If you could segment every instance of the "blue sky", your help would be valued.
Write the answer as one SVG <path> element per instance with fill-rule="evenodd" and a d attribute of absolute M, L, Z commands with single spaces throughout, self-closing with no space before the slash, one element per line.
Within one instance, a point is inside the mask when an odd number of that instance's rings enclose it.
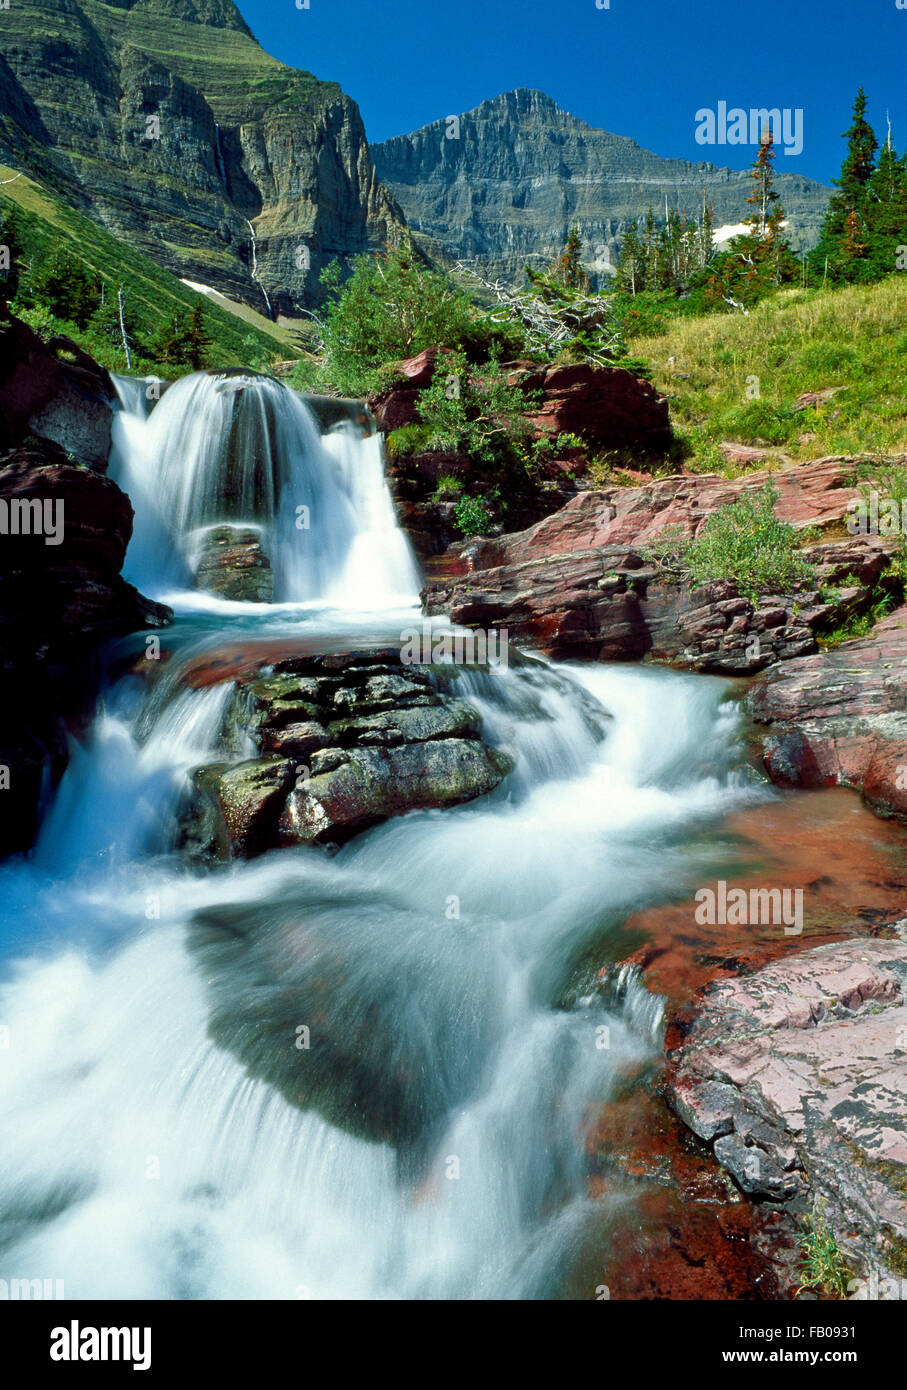
<path fill-rule="evenodd" d="M 262 46 L 281 61 L 336 81 L 359 103 L 371 141 L 403 133 L 446 115 L 463 113 L 484 99 L 519 86 L 540 88 L 567 110 L 597 126 L 631 137 L 656 153 L 744 168 L 752 161 L 749 147 L 705 148 L 694 140 L 696 110 L 726 101 L 729 107 L 777 107 L 803 110 L 804 149 L 800 155 L 778 155 L 778 167 L 828 182 L 838 173 L 853 96 L 861 81 L 868 91 L 872 123 L 883 132 L 888 108 L 898 149 L 907 148 L 907 13 L 892 0 L 792 0 L 782 5 L 740 5 L 738 0 L 610 0 L 610 8 L 597 9 L 595 0 L 309 0 L 309 10 L 297 9 L 295 0 L 238 0 L 240 9 Z"/>

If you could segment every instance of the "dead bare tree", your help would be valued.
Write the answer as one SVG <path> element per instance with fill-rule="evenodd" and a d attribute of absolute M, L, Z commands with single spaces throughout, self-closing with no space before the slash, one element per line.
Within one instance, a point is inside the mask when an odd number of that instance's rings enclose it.
<path fill-rule="evenodd" d="M 132 367 L 132 360 L 125 326 L 124 313 L 124 299 L 122 286 L 118 287 L 118 300 L 119 322 L 123 347 L 126 359 L 127 370 L 131 371 Z"/>
<path fill-rule="evenodd" d="M 552 355 L 582 335 L 587 341 L 583 351 L 585 358 L 594 365 L 609 366 L 619 357 L 622 345 L 620 334 L 615 324 L 612 307 L 604 296 L 590 292 L 575 291 L 550 299 L 537 287 L 521 291 L 498 280 L 491 281 L 472 263 L 459 260 L 456 269 L 472 278 L 493 296 L 500 309 L 491 311 L 491 319 L 499 324 L 517 320 L 524 329 L 529 349 L 543 356 Z M 593 337 L 597 341 L 593 348 L 588 340 Z"/>

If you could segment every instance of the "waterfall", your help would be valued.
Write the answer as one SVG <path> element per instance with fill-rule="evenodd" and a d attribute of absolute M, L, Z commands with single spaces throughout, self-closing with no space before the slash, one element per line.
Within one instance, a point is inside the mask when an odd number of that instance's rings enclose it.
<path fill-rule="evenodd" d="M 350 640 L 377 647 L 401 641 L 400 603 L 412 603 L 420 581 L 384 482 L 381 442 L 342 422 L 322 434 L 308 405 L 288 387 L 249 372 L 189 375 L 151 401 L 141 384 L 120 379 L 112 473 L 131 496 L 136 515 L 126 577 L 178 609 L 160 668 L 125 660 L 73 754 L 32 856 L 0 866 L 6 920 L 0 935 L 0 1014 L 10 1046 L 1 1052 L 0 1278 L 54 1274 L 71 1298 L 588 1298 L 620 1248 L 614 1227 L 631 1196 L 614 1180 L 593 1201 L 587 1152 L 592 1115 L 662 1052 L 664 1006 L 626 962 L 625 918 L 642 907 L 688 895 L 717 853 L 710 827 L 757 795 L 738 769 L 741 716 L 722 681 L 649 670 L 521 662 L 484 670 L 446 668 L 442 682 L 478 711 L 486 740 L 510 755 L 515 768 L 493 793 L 451 810 L 411 812 L 358 835 L 333 855 L 308 846 L 218 868 L 191 867 L 180 851 L 194 769 L 254 755 L 236 707 L 230 652 L 325 651 Z M 278 604 L 191 600 L 194 566 L 211 526 L 252 526 L 274 567 Z"/>
<path fill-rule="evenodd" d="M 268 318 L 273 320 L 273 312 L 270 300 L 266 290 L 261 282 L 258 278 L 257 259 L 257 242 L 255 230 L 251 221 L 247 217 L 246 221 L 249 228 L 251 241 L 251 279 L 259 285 L 266 303 Z"/>
<path fill-rule="evenodd" d="M 389 604 L 413 603 L 419 587 L 418 569 L 404 534 L 399 530 L 384 477 L 381 439 L 376 435 L 364 438 L 352 423 L 342 421 L 323 437 L 311 409 L 295 391 L 277 381 L 251 372 L 198 373 L 178 380 L 146 414 L 146 394 L 124 379 L 118 379 L 121 408 L 116 417 L 110 473 L 132 499 L 136 516 L 124 574 L 143 591 L 155 596 L 191 589 L 204 535 L 217 525 L 241 523 L 256 530 L 274 572 L 277 603 L 325 602 L 342 607 L 372 609 Z"/>
<path fill-rule="evenodd" d="M 220 127 L 216 120 L 214 123 L 215 141 L 215 151 L 218 168 L 223 186 L 226 191 L 228 187 L 226 171 L 223 158 Z"/>
<path fill-rule="evenodd" d="M 627 1198 L 619 1187 L 593 1202 L 587 1190 L 584 1138 L 591 1108 L 662 1048 L 662 1005 L 624 967 L 606 996 L 588 980 L 571 1006 L 563 1002 L 591 943 L 609 938 L 628 912 L 671 892 L 697 872 L 693 830 L 753 795 L 733 771 L 739 716 L 720 682 L 640 670 L 514 668 L 466 680 L 492 734 L 519 762 L 513 787 L 455 811 L 415 813 L 355 838 L 332 859 L 314 850 L 283 851 L 225 872 L 189 873 L 152 829 L 196 762 L 216 758 L 223 746 L 223 692 L 184 689 L 175 674 L 149 700 L 123 690 L 69 769 L 35 863 L 0 869 L 0 886 L 17 926 L 13 963 L 0 994 L 0 1014 L 10 1029 L 6 1090 L 0 1094 L 0 1200 L 8 1221 L 0 1274 L 50 1270 L 65 1279 L 67 1298 L 553 1298 L 614 1257 L 609 1229 Z M 329 1080 L 319 1101 L 297 1104 L 293 1068 L 318 1063 Z M 360 1105 L 389 1114 L 386 1142 L 362 1137 L 354 1119 Z M 400 1105 L 423 1118 L 407 1137 L 392 1137 Z M 309 1023 L 321 1056 L 296 1050 L 298 1026 Z M 361 1094 L 359 1073 L 380 1079 Z"/>

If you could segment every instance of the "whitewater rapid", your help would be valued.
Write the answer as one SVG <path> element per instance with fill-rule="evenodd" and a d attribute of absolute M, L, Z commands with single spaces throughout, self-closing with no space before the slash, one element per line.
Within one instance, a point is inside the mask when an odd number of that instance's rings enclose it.
<path fill-rule="evenodd" d="M 180 808 L 193 768 L 223 754 L 231 682 L 194 690 L 180 683 L 181 656 L 151 690 L 129 673 L 104 694 L 93 728 L 73 756 L 32 857 L 0 867 L 9 926 L 4 937 L 0 1109 L 0 1277 L 63 1278 L 68 1298 L 555 1298 L 608 1265 L 610 1221 L 629 1196 L 619 1183 L 592 1201 L 584 1146 L 594 1110 L 632 1070 L 661 1054 L 664 1004 L 626 968 L 601 983 L 597 970 L 622 959 L 617 932 L 629 913 L 692 888 L 712 851 L 707 829 L 758 794 L 739 770 L 740 715 L 723 682 L 633 668 L 524 665 L 459 675 L 457 692 L 481 712 L 485 740 L 512 756 L 515 770 L 492 795 L 452 810 L 411 813 L 358 836 L 333 856 L 305 847 L 210 871 L 189 868 L 178 852 Z M 317 640 L 362 627 L 371 591 L 370 641 L 400 638 L 379 596 L 408 594 L 387 490 L 374 488 L 368 441 L 327 436 L 315 455 L 303 430 L 288 494 L 294 508 L 312 468 L 330 468 L 345 536 L 323 550 L 322 593 L 299 598 L 291 556 L 287 585 L 298 610 L 257 605 L 185 619 L 188 654 L 262 631 Z M 171 389 L 145 422 L 137 409 L 118 421 L 121 478 L 135 485 L 183 442 L 212 388 L 194 378 Z M 166 470 L 153 520 L 140 499 L 132 577 L 153 580 L 145 538 L 171 513 L 169 584 L 178 584 L 182 540 L 210 515 Z M 309 1110 L 296 1103 L 293 1080 L 299 1066 L 318 1066 L 324 1083 Z M 384 1116 L 387 1138 L 364 1138 Z"/>

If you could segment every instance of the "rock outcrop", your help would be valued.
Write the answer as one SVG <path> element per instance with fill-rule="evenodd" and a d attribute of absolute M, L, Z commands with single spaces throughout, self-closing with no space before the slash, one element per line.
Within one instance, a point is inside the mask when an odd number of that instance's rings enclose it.
<path fill-rule="evenodd" d="M 4 13 L 4 44 L 0 67 L 0 159 L 60 191 L 76 207 L 177 275 L 214 288 L 276 318 L 318 298 L 318 274 L 328 260 L 378 249 L 405 224 L 400 209 L 374 173 L 358 108 L 337 86 L 271 59 L 257 44 L 232 0 L 120 0 L 112 6 L 93 0 L 21 0 Z"/>
<path fill-rule="evenodd" d="M 370 146 L 376 172 L 400 203 L 411 227 L 424 237 L 429 248 L 456 260 L 476 261 L 488 275 L 522 282 L 524 264 L 554 259 L 562 250 L 571 226 L 577 225 L 584 242 L 586 269 L 604 279 L 617 262 L 617 248 L 629 223 L 666 203 L 695 216 L 701 212 L 704 191 L 714 208 L 717 227 L 740 224 L 749 190 L 746 172 L 662 157 L 641 148 L 635 141 L 594 127 L 559 108 L 552 98 L 537 90 L 519 89 L 488 100 L 452 121 L 447 115 L 412 133 Z M 777 182 L 797 250 L 815 244 L 830 190 L 802 176 L 779 171 Z"/>
<path fill-rule="evenodd" d="M 194 777 L 198 794 L 187 839 L 195 851 L 222 858 L 251 857 L 268 849 L 310 843 L 339 844 L 365 828 L 410 810 L 458 805 L 493 790 L 511 768 L 507 758 L 481 741 L 479 717 L 468 704 L 443 692 L 430 668 L 402 664 L 398 649 L 279 659 L 266 674 L 239 672 L 234 720 L 250 732 L 259 756 L 233 765 L 215 764 L 199 769 Z"/>
<path fill-rule="evenodd" d="M 54 441 L 75 462 L 101 472 L 106 470 L 111 441 L 114 389 L 109 373 L 67 338 L 52 338 L 47 344 L 25 323 L 10 315 L 4 304 L 0 303 L 0 447 L 8 448 L 31 435 Z"/>
<path fill-rule="evenodd" d="M 772 780 L 783 786 L 816 787 L 842 785 L 859 789 L 870 806 L 880 814 L 907 818 L 907 609 L 900 608 L 877 624 L 869 638 L 848 642 L 838 648 L 790 662 L 758 679 L 749 698 L 754 721 L 769 728 L 763 735 L 764 765 Z"/>
<path fill-rule="evenodd" d="M 821 947 L 774 962 L 750 975 L 721 981 L 706 989 L 683 1045 L 669 1057 L 668 1100 L 692 1130 L 712 1146 L 716 1157 L 747 1195 L 789 1211 L 798 1221 L 810 1210 L 827 1222 L 855 1274 L 881 1273 L 887 1279 L 907 1274 L 907 1145 L 902 1128 L 907 1097 L 907 945 L 903 939 L 857 940 Z"/>
<path fill-rule="evenodd" d="M 444 369 L 444 355 L 433 348 L 397 365 L 398 381 L 369 402 L 379 429 L 390 437 L 388 475 L 401 523 L 423 560 L 441 553 L 457 539 L 452 504 L 457 498 L 438 495 L 439 483 L 452 477 L 465 494 L 483 496 L 496 488 L 505 493 L 507 531 L 518 531 L 559 509 L 583 487 L 588 466 L 587 451 L 631 450 L 643 461 L 663 458 L 672 441 L 668 404 L 648 382 L 623 369 L 581 364 L 547 367 L 529 362 L 506 363 L 508 380 L 526 393 L 526 422 L 530 438 L 550 440 L 554 447 L 534 460 L 531 472 L 515 467 L 503 477 L 489 477 L 487 468 L 465 452 L 404 450 L 393 437 L 394 432 L 419 423 L 420 395 Z"/>
<path fill-rule="evenodd" d="M 581 492 L 561 509 L 524 532 L 464 542 L 449 549 L 423 596 L 428 613 L 446 612 L 458 624 L 507 629 L 511 639 L 533 644 L 556 656 L 595 659 L 662 659 L 703 671 L 750 675 L 777 661 L 787 661 L 816 651 L 816 631 L 866 608 L 890 560 L 890 542 L 858 538 L 816 544 L 805 552 L 816 568 L 816 581 L 790 594 L 764 595 L 755 603 L 740 595 L 733 584 L 721 580 L 693 589 L 673 577 L 646 548 L 669 529 L 686 536 L 694 535 L 712 511 L 763 485 L 768 474 L 753 474 L 733 482 L 716 476 L 675 476 L 636 487 Z M 776 515 L 798 527 L 839 527 L 856 492 L 847 460 L 832 458 L 801 465 L 773 476 L 778 495 Z"/>
<path fill-rule="evenodd" d="M 97 658 L 101 646 L 114 636 L 169 621 L 169 610 L 144 598 L 119 575 L 133 526 L 130 501 L 111 480 L 87 468 L 75 467 L 57 443 L 36 439 L 0 456 L 0 511 L 4 524 L 0 538 L 0 660 L 3 669 L 0 696 L 0 761 L 6 784 L 0 792 L 0 855 L 25 850 L 33 843 L 42 796 L 67 764 L 67 731 L 90 714 L 98 677 Z M 21 534 L 24 508 L 28 508 L 28 534 Z"/>
<path fill-rule="evenodd" d="M 200 557 L 196 566 L 196 583 L 198 588 L 216 594 L 225 599 L 248 602 L 270 602 L 273 597 L 273 574 L 269 559 L 262 550 L 260 532 L 255 528 L 229 525 L 210 528 L 204 535 Z"/>

